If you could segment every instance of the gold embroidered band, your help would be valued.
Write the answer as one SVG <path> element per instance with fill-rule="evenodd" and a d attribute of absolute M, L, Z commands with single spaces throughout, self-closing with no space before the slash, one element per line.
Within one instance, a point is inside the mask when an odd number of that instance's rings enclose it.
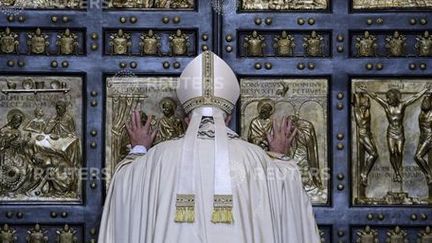
<path fill-rule="evenodd" d="M 228 100 L 218 97 L 212 96 L 213 97 L 209 97 L 199 96 L 201 97 L 197 97 L 190 99 L 183 104 L 184 109 L 185 113 L 188 113 L 194 109 L 201 106 L 210 105 L 216 106 L 229 114 L 231 114 L 232 111 L 235 105 L 228 101 Z"/>
<path fill-rule="evenodd" d="M 233 215 L 232 211 L 233 205 L 233 199 L 232 195 L 214 195 L 214 206 L 211 219 L 211 222 L 216 224 L 217 223 L 233 224 Z"/>
<path fill-rule="evenodd" d="M 202 78 L 203 84 L 202 89 L 202 93 L 204 97 L 210 97 L 214 96 L 214 68 L 213 57 L 213 53 L 209 52 L 204 52 L 203 54 L 202 69 Z"/>
<path fill-rule="evenodd" d="M 194 194 L 177 194 L 176 203 L 175 222 L 178 223 L 193 223 L 195 220 L 195 198 Z"/>

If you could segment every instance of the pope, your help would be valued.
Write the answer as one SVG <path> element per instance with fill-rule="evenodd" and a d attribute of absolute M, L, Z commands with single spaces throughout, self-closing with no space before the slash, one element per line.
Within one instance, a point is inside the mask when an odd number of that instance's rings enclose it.
<path fill-rule="evenodd" d="M 268 153 L 258 146 L 244 141 L 233 131 L 227 127 L 240 92 L 238 81 L 235 74 L 226 63 L 212 52 L 206 51 L 191 61 L 181 74 L 177 94 L 179 100 L 187 116 L 186 121 L 188 127 L 184 135 L 158 144 L 147 151 L 156 135 L 151 126 L 151 118 L 142 126 L 137 112 L 133 113 L 131 121 L 127 128 L 133 148 L 131 152 L 117 167 L 106 198 L 99 234 L 99 242 L 106 243 L 277 243 L 319 243 L 320 239 L 310 200 L 303 189 L 301 177 L 296 161 L 287 156 L 296 131 L 291 121 L 286 118 L 273 120 L 273 129 L 267 136 L 269 143 Z"/>

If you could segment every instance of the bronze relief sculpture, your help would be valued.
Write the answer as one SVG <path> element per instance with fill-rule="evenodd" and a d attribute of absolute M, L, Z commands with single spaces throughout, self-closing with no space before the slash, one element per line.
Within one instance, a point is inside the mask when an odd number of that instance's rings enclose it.
<path fill-rule="evenodd" d="M 17 240 L 18 239 L 16 235 L 16 231 L 15 229 L 10 227 L 8 224 L 4 224 L 2 228 L 0 230 L 0 241 L 3 243 L 15 243 Z"/>
<path fill-rule="evenodd" d="M 432 231 L 430 226 L 426 226 L 425 230 L 420 231 L 417 235 L 418 235 L 418 243 L 428 243 L 432 242 Z"/>
<path fill-rule="evenodd" d="M 193 6 L 189 0 L 172 0 L 169 6 L 171 7 L 169 8 L 176 9 L 183 9 L 192 8 Z"/>
<path fill-rule="evenodd" d="M 136 4 L 132 2 L 132 5 L 130 2 L 129 4 L 127 0 L 111 0 L 109 3 L 109 7 L 112 8 L 125 8 L 129 7 L 140 6 L 140 5 L 146 8 L 148 7 L 148 5 L 138 4 Z"/>
<path fill-rule="evenodd" d="M 48 134 L 52 134 L 57 136 L 62 137 L 74 136 L 76 131 L 75 121 L 74 120 L 72 116 L 67 112 L 68 106 L 69 105 L 65 102 L 60 100 L 55 103 L 55 105 L 56 115 L 51 118 L 48 122 L 45 129 L 45 133 Z"/>
<path fill-rule="evenodd" d="M 169 38 L 170 43 L 169 41 L 170 48 L 169 55 L 172 56 L 185 56 L 189 55 L 189 51 L 188 48 L 190 47 L 190 43 L 189 36 L 185 33 L 181 32 L 183 31 L 179 29 L 177 29 L 175 34 L 170 35 Z"/>
<path fill-rule="evenodd" d="M 431 149 L 429 135 L 431 128 L 429 124 L 432 117 L 430 106 L 431 102 L 429 80 L 386 79 L 382 80 L 366 79 L 353 79 L 352 119 L 353 145 L 354 203 L 363 204 L 385 205 L 390 204 L 427 204 L 431 202 L 432 195 L 431 174 L 431 167 L 428 162 Z"/>
<path fill-rule="evenodd" d="M 399 33 L 399 31 L 395 31 L 392 36 L 390 36 L 386 37 L 386 42 L 385 47 L 387 48 L 388 56 L 393 57 L 400 57 L 405 55 L 406 41 L 406 36 Z"/>
<path fill-rule="evenodd" d="M 57 41 L 56 43 L 57 47 L 57 51 L 59 55 L 69 55 L 73 54 L 78 55 L 79 53 L 79 45 L 78 38 L 77 34 L 73 33 L 67 28 L 64 32 L 65 33 L 61 33 L 57 34 Z"/>
<path fill-rule="evenodd" d="M 417 42 L 415 45 L 415 47 L 417 51 L 418 56 L 424 57 L 431 56 L 432 56 L 432 37 L 429 32 L 430 31 L 426 31 L 422 34 L 424 35 L 418 35 L 416 38 Z"/>
<path fill-rule="evenodd" d="M 297 129 L 297 133 L 293 141 L 292 147 L 289 152 L 290 156 L 295 157 L 303 157 L 303 160 L 300 160 L 299 164 L 300 166 L 300 170 L 303 176 L 303 180 L 311 187 L 315 187 L 319 190 L 323 190 L 324 188 L 320 171 L 319 150 L 318 145 L 318 141 L 314 126 L 312 122 L 305 119 L 300 118 L 297 114 L 288 116 L 293 123 L 294 127 Z"/>
<path fill-rule="evenodd" d="M 295 46 L 294 38 L 293 36 L 288 34 L 287 31 L 282 31 L 281 35 L 276 35 L 274 39 L 274 43 L 273 46 L 275 50 L 276 54 L 276 56 L 293 56 L 294 54 L 294 49 L 296 45 Z"/>
<path fill-rule="evenodd" d="M 274 112 L 275 108 L 274 102 L 270 99 L 263 99 L 258 102 L 257 109 L 258 116 L 252 119 L 249 128 L 248 137 L 248 141 L 255 144 L 259 146 L 265 150 L 269 150 L 267 136 L 272 130 L 272 123 L 273 121 L 272 116 Z"/>
<path fill-rule="evenodd" d="M 84 3 L 84 1 L 78 0 L 69 0 L 55 1 L 47 0 L 33 1 L 11 0 L 1 0 L 0 5 L 6 8 L 17 9 L 52 9 L 60 9 L 64 10 L 71 9 L 75 9 L 77 10 L 82 9 L 86 7 Z"/>
<path fill-rule="evenodd" d="M 121 29 L 120 29 L 115 33 L 110 35 L 110 38 L 109 45 L 111 48 L 110 54 L 115 55 L 130 55 L 131 53 L 131 48 L 132 44 L 131 40 L 131 36 L 130 34 L 125 32 Z"/>
<path fill-rule="evenodd" d="M 377 230 L 371 229 L 371 227 L 370 226 L 366 226 L 364 230 L 360 230 L 356 232 L 357 238 L 356 243 L 379 243 L 378 232 Z"/>
<path fill-rule="evenodd" d="M 241 0 L 241 10 L 271 10 L 275 11 L 292 10 L 320 10 L 327 9 L 329 1 L 327 0 L 300 0 L 294 1 L 272 0 Z"/>
<path fill-rule="evenodd" d="M 303 46 L 305 50 L 305 55 L 309 57 L 320 57 L 324 56 L 323 51 L 323 47 L 324 43 L 323 42 L 324 38 L 319 34 L 315 31 L 312 31 L 310 35 L 308 35 L 304 36 L 304 42 Z"/>
<path fill-rule="evenodd" d="M 429 31 L 417 32 L 419 31 L 408 32 L 404 34 L 396 30 L 397 31 L 385 32 L 373 31 L 355 32 L 352 38 L 352 43 L 355 48 L 350 54 L 354 57 L 372 57 L 376 58 L 383 57 L 392 57 L 403 58 L 419 56 L 420 57 L 427 57 L 432 56 L 432 38 Z"/>
<path fill-rule="evenodd" d="M 106 142 L 107 146 L 106 153 L 106 164 L 107 176 L 106 183 L 109 184 L 113 170 L 118 163 L 127 157 L 130 151 L 129 139 L 126 131 L 125 124 L 129 121 L 131 112 L 136 110 L 140 112 L 141 116 L 141 122 L 144 124 L 151 115 L 152 117 L 151 127 L 158 130 L 154 144 L 182 136 L 186 128 L 183 120 L 184 114 L 178 105 L 178 101 L 175 93 L 177 80 L 176 78 L 166 77 L 111 77 L 107 79 L 107 98 L 106 102 L 107 111 L 106 118 L 107 122 L 106 131 Z"/>
<path fill-rule="evenodd" d="M 28 38 L 27 42 L 28 48 L 28 53 L 31 54 L 44 54 L 49 55 L 49 51 L 48 48 L 49 44 L 48 35 L 42 32 L 40 28 L 37 28 L 35 32 L 33 33 L 28 33 Z"/>
<path fill-rule="evenodd" d="M 401 96 L 401 92 L 397 89 L 391 89 L 386 92 L 386 100 L 385 100 L 374 93 L 369 91 L 364 87 L 360 86 L 359 88 L 366 93 L 369 97 L 373 99 L 382 106 L 386 114 L 389 124 L 387 130 L 387 137 L 388 147 L 390 155 L 390 162 L 395 172 L 395 176 L 393 180 L 396 182 L 402 182 L 402 177 L 401 172 L 403 157 L 403 153 L 405 141 L 404 128 L 403 122 L 406 108 L 417 100 L 426 93 L 429 89 L 424 89 L 416 94 L 407 98 L 402 100 Z"/>
<path fill-rule="evenodd" d="M 327 170 L 326 127 L 327 80 L 323 79 L 263 79 L 245 78 L 241 80 L 241 94 L 240 98 L 241 108 L 241 136 L 250 142 L 259 146 L 265 150 L 268 150 L 268 145 L 267 134 L 272 132 L 273 127 L 272 123 L 272 119 L 277 119 L 283 115 L 289 117 L 297 131 L 294 137 L 292 147 L 287 153 L 288 156 L 296 159 L 301 173 L 304 187 L 306 191 L 314 203 L 322 204 L 327 202 L 328 188 L 327 178 L 323 172 Z"/>
<path fill-rule="evenodd" d="M 265 42 L 265 37 L 261 35 L 259 35 L 257 31 L 254 30 L 250 35 L 246 35 L 244 38 L 244 42 L 243 47 L 245 48 L 245 52 L 246 56 L 251 57 L 263 57 L 264 55 L 264 49 L 266 45 Z"/>
<path fill-rule="evenodd" d="M 79 242 L 77 237 L 76 236 L 77 231 L 72 228 L 67 224 L 63 226 L 63 228 L 56 231 L 57 237 L 56 243 L 77 243 Z"/>
<path fill-rule="evenodd" d="M 432 6 L 432 1 L 430 0 L 394 0 L 390 1 L 374 0 L 352 0 L 353 2 L 353 8 L 357 10 L 366 9 L 414 9 L 418 8 L 420 9 L 431 8 Z"/>
<path fill-rule="evenodd" d="M 363 185 L 367 186 L 368 177 L 371 170 L 375 162 L 378 157 L 378 153 L 371 129 L 370 99 L 363 93 L 358 93 L 354 95 L 353 105 L 354 107 L 354 113 L 356 125 L 356 131 L 357 133 L 359 150 L 358 155 L 358 159 L 361 164 L 360 167 L 361 167 L 360 178 Z"/>
<path fill-rule="evenodd" d="M 112 0 L 108 2 L 108 8 L 130 8 L 143 10 L 160 9 L 170 9 L 174 10 L 179 9 L 190 10 L 195 7 L 195 0 Z"/>
<path fill-rule="evenodd" d="M 44 229 L 38 224 L 35 225 L 35 226 L 28 231 L 27 232 L 27 238 L 26 236 L 27 243 L 48 243 L 48 240 L 47 231 Z"/>
<path fill-rule="evenodd" d="M 30 166 L 26 167 L 23 166 L 26 162 L 31 160 L 31 154 L 23 148 L 30 147 L 30 137 L 22 133 L 20 129 L 25 118 L 24 113 L 18 109 L 12 109 L 7 114 L 7 123 L 0 128 L 0 159 L 2 166 L 2 172 L 5 176 L 2 180 L 2 186 L 0 190 L 0 194 L 5 194 L 9 192 L 14 192 L 20 190 L 21 186 L 26 183 L 26 176 L 32 169 Z M 11 174 L 16 176 L 6 176 L 6 171 L 10 171 Z"/>
<path fill-rule="evenodd" d="M 0 172 L 2 179 L 0 183 L 0 200 L 5 201 L 77 201 L 81 200 L 81 182 L 77 175 L 82 163 L 81 144 L 81 119 L 75 115 L 80 114 L 81 78 L 76 77 L 36 76 L 1 76 L 0 80 L 7 79 L 7 88 L 2 87 L 0 95 L 1 112 L 0 123 L 0 161 L 1 165 Z M 59 84 L 49 88 L 42 85 L 46 81 L 53 83 L 59 82 Z M 9 109 L 10 99 L 15 100 L 14 106 L 19 107 Z M 70 83 L 70 88 L 61 88 L 60 83 Z M 17 88 L 17 84 L 21 84 L 22 88 Z"/>
<path fill-rule="evenodd" d="M 43 109 L 39 108 L 36 108 L 34 111 L 34 118 L 28 122 L 24 129 L 25 130 L 30 132 L 41 133 L 45 130 L 46 124 L 46 122 L 44 118 L 43 118 L 45 114 L 44 113 Z"/>
<path fill-rule="evenodd" d="M 107 39 L 105 43 L 105 53 L 111 55 L 122 55 L 145 56 L 152 56 L 156 57 L 167 56 L 176 56 L 180 57 L 193 55 L 197 52 L 196 47 L 195 38 L 197 34 L 195 30 L 184 30 L 180 29 L 172 30 L 158 30 L 148 29 L 143 32 L 142 30 L 130 30 L 118 29 L 114 31 L 107 30 L 105 34 Z"/>
<path fill-rule="evenodd" d="M 154 30 L 148 30 L 148 32 L 144 33 L 140 36 L 140 40 L 141 40 L 139 44 L 140 48 L 140 52 L 141 56 L 156 56 L 154 55 L 162 56 L 161 49 L 160 36 L 157 34 L 152 31 Z"/>
<path fill-rule="evenodd" d="M 396 226 L 395 229 L 391 230 L 387 232 L 387 237 L 386 242 L 391 243 L 409 243 L 409 240 L 405 238 L 409 235 L 408 234 L 405 230 L 403 230 L 398 226 Z"/>
<path fill-rule="evenodd" d="M 356 42 L 355 46 L 357 50 L 357 56 L 360 57 L 374 57 L 377 55 L 376 50 L 378 46 L 377 44 L 377 40 L 375 36 L 370 34 L 369 31 L 364 31 L 364 36 L 360 36 L 356 38 Z"/>
<path fill-rule="evenodd" d="M 429 200 L 432 201 L 432 162 L 431 158 L 432 140 L 432 95 L 428 93 L 428 95 L 424 97 L 421 106 L 421 110 L 418 118 L 419 132 L 420 130 L 418 144 L 415 154 L 414 158 L 421 171 L 424 173 L 429 190 Z"/>
<path fill-rule="evenodd" d="M 18 41 L 19 35 L 16 33 L 11 31 L 9 27 L 6 27 L 6 28 L 4 32 L 0 32 L 0 53 L 7 54 L 13 54 L 11 53 L 19 54 L 19 39 Z"/>
<path fill-rule="evenodd" d="M 160 108 L 162 112 L 163 116 L 158 120 L 157 125 L 157 129 L 158 131 L 156 136 L 155 143 L 157 143 L 165 141 L 182 136 L 187 128 L 181 118 L 176 117 L 175 113 L 177 109 L 176 101 L 172 98 L 168 97 L 164 97 L 160 102 Z"/>

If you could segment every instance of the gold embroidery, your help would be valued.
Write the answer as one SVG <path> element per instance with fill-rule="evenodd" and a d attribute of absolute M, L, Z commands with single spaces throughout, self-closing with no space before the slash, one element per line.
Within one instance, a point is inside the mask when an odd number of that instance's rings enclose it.
<path fill-rule="evenodd" d="M 213 54 L 210 52 L 205 52 L 203 55 L 203 62 L 202 60 L 203 70 L 202 76 L 203 82 L 203 92 L 202 92 L 204 97 L 210 97 L 214 96 L 214 82 L 213 75 L 214 71 L 213 60 Z"/>
<path fill-rule="evenodd" d="M 194 212 L 195 201 L 194 194 L 177 194 L 176 203 L 176 207 L 175 220 L 173 220 L 177 223 L 193 223 L 195 220 L 195 210 Z"/>
<path fill-rule="evenodd" d="M 212 214 L 211 222 L 216 224 L 217 223 L 233 224 L 233 215 L 232 211 L 233 203 L 233 199 L 232 195 L 214 195 L 214 206 Z"/>
<path fill-rule="evenodd" d="M 223 98 L 217 97 L 209 97 L 199 96 L 201 97 L 197 97 L 190 99 L 183 104 L 183 107 L 186 114 L 193 110 L 194 109 L 200 106 L 209 105 L 215 106 L 219 108 L 228 113 L 231 113 L 234 107 L 234 104 Z"/>

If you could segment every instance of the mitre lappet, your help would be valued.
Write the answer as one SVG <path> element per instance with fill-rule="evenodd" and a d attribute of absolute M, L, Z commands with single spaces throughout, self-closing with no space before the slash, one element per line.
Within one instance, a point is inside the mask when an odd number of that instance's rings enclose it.
<path fill-rule="evenodd" d="M 177 96 L 184 109 L 185 113 L 190 113 L 190 121 L 186 133 L 182 151 L 180 169 L 177 175 L 177 181 L 178 189 L 176 199 L 176 205 L 175 222 L 180 223 L 193 223 L 195 220 L 195 182 L 198 159 L 196 155 L 197 151 L 196 143 L 201 121 L 203 117 L 212 117 L 214 122 L 214 156 L 210 155 L 208 156 L 214 158 L 214 189 L 213 208 L 211 218 L 211 222 L 216 223 L 224 223 L 229 224 L 233 222 L 233 215 L 232 210 L 233 204 L 232 189 L 230 171 L 230 160 L 228 150 L 228 137 L 224 119 L 224 115 L 231 114 L 239 97 L 240 89 L 236 76 L 229 66 L 220 58 L 210 51 L 205 51 L 190 62 L 181 74 L 177 91 Z"/>

